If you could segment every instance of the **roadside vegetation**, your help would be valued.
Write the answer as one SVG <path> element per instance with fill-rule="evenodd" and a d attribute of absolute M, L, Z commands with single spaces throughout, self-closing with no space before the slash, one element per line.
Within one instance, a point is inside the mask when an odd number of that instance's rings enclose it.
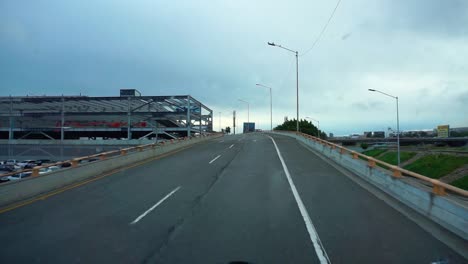
<path fill-rule="evenodd" d="M 386 149 L 372 149 L 374 150 L 369 150 L 362 153 L 368 156 L 375 157 L 379 156 L 377 159 L 382 161 L 393 165 L 397 165 L 397 152 L 395 151 L 389 151 Z M 402 163 L 414 157 L 417 153 L 415 152 L 402 151 L 401 153 L 400 151 L 400 162 Z M 389 169 L 389 167 L 381 164 L 376 164 L 380 167 L 387 169 Z"/>
<path fill-rule="evenodd" d="M 452 185 L 459 188 L 466 190 L 468 190 L 468 175 L 465 176 L 459 179 L 452 182 L 451 185 Z"/>
<path fill-rule="evenodd" d="M 363 154 L 372 157 L 374 157 L 381 156 L 377 158 L 377 159 L 382 161 L 393 165 L 397 165 L 397 152 L 395 151 L 388 151 L 388 149 L 371 149 L 373 150 L 368 150 L 361 153 Z M 418 152 L 414 152 L 402 151 L 400 154 L 400 159 L 401 163 L 402 163 L 414 157 L 417 153 Z M 379 166 L 386 169 L 390 169 L 388 167 L 380 164 L 376 164 Z M 361 159 L 365 160 L 364 158 L 360 157 Z"/>
<path fill-rule="evenodd" d="M 388 152 L 382 155 L 379 159 L 385 162 L 393 165 L 397 165 L 397 152 L 391 151 L 393 152 Z M 411 152 L 401 151 L 400 154 L 400 161 L 401 163 L 405 162 L 414 157 L 417 153 L 415 152 Z"/>
<path fill-rule="evenodd" d="M 381 154 L 388 151 L 386 150 L 388 149 L 373 149 L 369 150 L 362 152 L 362 154 L 373 157 L 379 156 Z"/>
<path fill-rule="evenodd" d="M 468 157 L 449 155 L 439 154 L 434 155 L 429 155 L 425 156 L 406 166 L 404 168 L 415 172 L 431 178 L 438 179 L 450 173 L 456 169 L 468 163 Z"/>
<path fill-rule="evenodd" d="M 447 154 L 429 154 L 431 155 L 424 156 L 403 167 L 406 169 L 420 174 L 435 179 L 439 179 L 450 174 L 457 169 L 467 164 L 468 164 L 468 156 L 459 156 Z M 361 152 L 363 154 L 372 157 L 374 157 L 382 161 L 393 165 L 397 165 L 397 152 L 393 150 L 383 149 L 372 149 Z M 452 185 L 465 190 L 468 190 L 468 175 L 448 183 Z M 401 164 L 415 157 L 418 153 L 417 151 L 402 151 L 400 154 Z M 380 164 L 376 164 L 380 167 L 387 169 L 389 169 L 389 167 Z M 465 150 L 468 146 L 465 146 L 456 150 L 460 151 L 460 149 Z M 360 157 L 361 159 L 365 160 L 364 158 Z"/>

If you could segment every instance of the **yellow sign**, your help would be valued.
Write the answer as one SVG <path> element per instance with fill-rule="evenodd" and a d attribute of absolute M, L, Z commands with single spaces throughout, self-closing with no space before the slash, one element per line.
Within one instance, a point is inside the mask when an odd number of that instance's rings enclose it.
<path fill-rule="evenodd" d="M 449 137 L 449 125 L 439 125 L 437 128 L 437 136 L 441 138 L 444 138 Z"/>

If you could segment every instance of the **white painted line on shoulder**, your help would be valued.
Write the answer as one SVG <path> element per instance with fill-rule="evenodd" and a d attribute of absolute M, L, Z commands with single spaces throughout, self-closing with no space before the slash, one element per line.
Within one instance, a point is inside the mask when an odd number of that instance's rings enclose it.
<path fill-rule="evenodd" d="M 148 214 L 161 204 L 167 199 L 181 188 L 181 186 L 180 186 L 176 188 L 168 194 L 154 205 L 138 217 L 132 222 L 130 224 L 132 225 L 137 223 Z"/>
<path fill-rule="evenodd" d="M 213 163 L 215 161 L 220 157 L 222 156 L 220 155 L 218 155 L 218 156 L 214 158 L 214 159 L 209 162 L 209 164 Z"/>
<path fill-rule="evenodd" d="M 229 149 L 233 147 L 234 145 L 233 143 L 229 148 Z"/>
<path fill-rule="evenodd" d="M 224 141 L 225 140 L 220 140 L 219 143 L 223 143 Z"/>
<path fill-rule="evenodd" d="M 315 251 L 319 260 L 321 264 L 331 263 L 315 228 L 305 207 L 292 179 L 286 164 L 285 163 L 277 145 L 275 141 L 272 137 L 268 136 L 272 141 L 275 147 L 288 181 L 291 189 L 304 221 L 311 240 L 314 246 Z"/>

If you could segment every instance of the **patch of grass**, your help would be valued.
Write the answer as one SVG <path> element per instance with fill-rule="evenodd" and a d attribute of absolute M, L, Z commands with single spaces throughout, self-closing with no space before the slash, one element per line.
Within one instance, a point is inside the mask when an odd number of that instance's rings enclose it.
<path fill-rule="evenodd" d="M 467 175 L 463 177 L 450 183 L 452 185 L 459 188 L 466 190 L 468 190 L 468 175 Z"/>
<path fill-rule="evenodd" d="M 375 157 L 387 151 L 387 149 L 371 149 L 373 150 L 369 150 L 362 152 L 362 154 L 373 157 Z"/>
<path fill-rule="evenodd" d="M 392 151 L 392 152 L 385 153 L 384 155 L 379 158 L 381 160 L 385 162 L 393 165 L 397 165 L 397 152 Z M 400 154 L 400 162 L 402 163 L 414 157 L 417 153 L 415 152 L 411 152 L 401 151 Z"/>
<path fill-rule="evenodd" d="M 443 176 L 468 163 L 468 157 L 464 157 L 449 155 L 440 154 L 438 155 L 428 155 L 419 159 L 403 168 L 432 178 L 437 179 Z"/>

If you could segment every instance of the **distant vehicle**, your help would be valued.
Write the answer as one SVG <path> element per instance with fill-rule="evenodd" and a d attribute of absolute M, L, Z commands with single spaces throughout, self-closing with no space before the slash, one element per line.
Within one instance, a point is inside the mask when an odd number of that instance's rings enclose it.
<path fill-rule="evenodd" d="M 8 165 L 16 165 L 17 161 L 18 160 L 13 159 L 10 159 L 6 160 L 5 164 Z"/>
<path fill-rule="evenodd" d="M 32 173 L 30 172 L 22 172 L 24 173 L 20 173 L 9 176 L 6 178 L 10 181 L 14 181 L 23 179 L 27 177 L 31 176 Z"/>
<path fill-rule="evenodd" d="M 36 164 L 36 161 L 32 160 L 25 160 L 20 162 L 19 162 L 15 165 L 17 165 L 22 168 L 23 168 L 27 165 L 32 164 Z"/>

